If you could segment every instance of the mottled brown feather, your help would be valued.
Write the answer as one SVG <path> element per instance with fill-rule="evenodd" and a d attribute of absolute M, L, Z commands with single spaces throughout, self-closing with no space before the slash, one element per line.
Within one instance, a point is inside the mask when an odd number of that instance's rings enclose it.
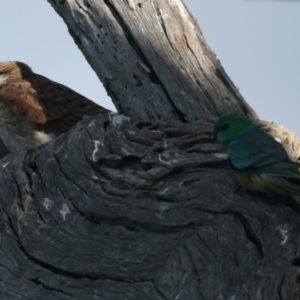
<path fill-rule="evenodd" d="M 0 100 L 8 103 L 15 106 L 22 113 L 26 114 L 31 121 L 39 124 L 43 124 L 47 122 L 47 117 L 41 104 L 39 103 L 37 94 L 34 89 L 31 88 L 30 82 L 24 81 L 20 81 L 18 82 L 12 83 L 5 85 L 0 88 Z"/>
<path fill-rule="evenodd" d="M 43 76 L 33 73 L 27 65 L 19 62 L 0 62 L 0 73 L 5 70 L 10 76 L 6 83 L 0 87 L 0 101 L 6 101 L 12 103 L 34 123 L 36 124 L 36 130 L 48 133 L 60 134 L 65 132 L 81 120 L 84 115 L 95 115 L 101 113 L 109 112 L 109 111 L 69 88 L 63 85 L 53 81 Z"/>

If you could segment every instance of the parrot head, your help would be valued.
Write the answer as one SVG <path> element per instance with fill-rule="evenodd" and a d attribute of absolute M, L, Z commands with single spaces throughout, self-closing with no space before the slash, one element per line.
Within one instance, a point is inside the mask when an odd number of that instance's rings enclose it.
<path fill-rule="evenodd" d="M 228 115 L 227 115 L 217 118 L 214 124 L 214 133 L 216 138 L 218 142 L 224 145 L 225 145 L 238 138 L 244 134 L 256 128 L 256 126 L 250 119 L 240 116 L 232 114 Z"/>

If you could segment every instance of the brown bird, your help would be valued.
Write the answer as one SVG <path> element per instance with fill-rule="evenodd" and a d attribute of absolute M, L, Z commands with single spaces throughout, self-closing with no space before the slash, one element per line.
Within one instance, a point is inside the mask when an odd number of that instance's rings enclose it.
<path fill-rule="evenodd" d="M 0 136 L 7 147 L 11 151 L 18 151 L 30 146 L 37 146 L 48 142 L 58 135 L 67 131 L 78 122 L 82 119 L 84 115 L 95 115 L 101 113 L 105 113 L 109 111 L 69 88 L 65 86 L 33 72 L 29 66 L 20 62 L 0 62 Z"/>

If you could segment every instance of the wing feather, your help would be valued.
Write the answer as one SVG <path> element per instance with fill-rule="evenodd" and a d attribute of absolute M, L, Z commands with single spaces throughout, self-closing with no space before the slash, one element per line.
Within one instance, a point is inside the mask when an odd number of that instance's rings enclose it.
<path fill-rule="evenodd" d="M 36 123 L 36 130 L 42 131 L 46 133 L 54 133 L 59 134 L 65 132 L 82 119 L 84 115 L 95 115 L 101 113 L 109 112 L 109 111 L 69 88 L 40 75 L 34 73 L 25 80 L 22 80 L 2 86 L 0 93 L 0 97 L 16 106 L 22 113 L 26 114 L 33 123 Z"/>
<path fill-rule="evenodd" d="M 290 161 L 283 146 L 272 137 L 263 131 L 257 128 L 252 131 L 237 139 L 230 143 L 228 147 L 231 154 L 230 156 L 232 165 L 239 169 L 250 167 L 260 167 L 272 165 L 272 167 L 285 168 L 290 168 L 295 167 L 294 163 Z"/>

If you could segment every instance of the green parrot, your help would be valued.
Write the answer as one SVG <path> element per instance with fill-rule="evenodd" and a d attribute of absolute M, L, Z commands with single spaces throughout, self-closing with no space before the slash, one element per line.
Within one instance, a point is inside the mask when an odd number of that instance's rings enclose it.
<path fill-rule="evenodd" d="M 298 168 L 300 168 L 300 164 L 291 161 L 288 156 L 283 146 L 272 137 L 262 130 L 251 120 L 241 116 L 235 115 L 225 115 L 217 119 L 214 124 L 214 130 L 217 141 L 225 147 L 228 157 L 228 161 L 243 189 L 243 190 L 256 191 L 272 196 L 278 194 L 286 196 L 292 194 L 296 194 L 300 195 L 300 174 Z"/>

